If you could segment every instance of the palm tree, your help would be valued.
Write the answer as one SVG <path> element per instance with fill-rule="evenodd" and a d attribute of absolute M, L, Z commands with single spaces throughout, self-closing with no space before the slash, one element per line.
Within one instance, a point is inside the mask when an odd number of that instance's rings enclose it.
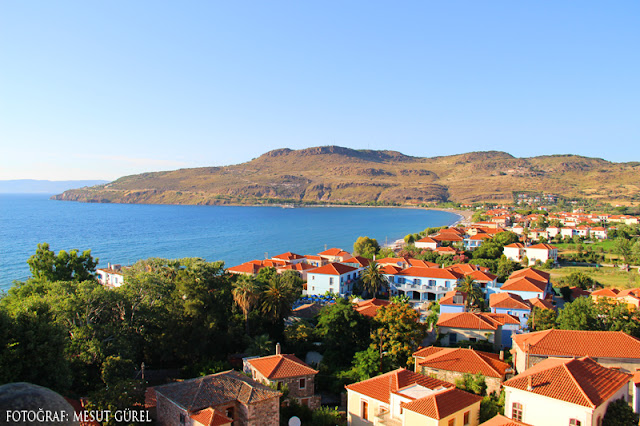
<path fill-rule="evenodd" d="M 470 275 L 466 275 L 461 283 L 455 289 L 464 292 L 467 294 L 466 302 L 465 304 L 468 311 L 472 306 L 476 306 L 478 301 L 482 299 L 482 293 L 479 287 L 475 281 Z"/>
<path fill-rule="evenodd" d="M 263 287 L 261 295 L 262 299 L 261 309 L 263 313 L 271 317 L 275 321 L 283 318 L 288 315 L 291 310 L 293 304 L 299 295 L 299 291 L 293 287 L 286 281 L 282 279 L 280 275 L 274 275 Z"/>
<path fill-rule="evenodd" d="M 246 332 L 249 333 L 248 316 L 251 310 L 258 300 L 259 294 L 259 287 L 253 277 L 247 275 L 243 275 L 233 284 L 232 293 L 235 302 L 240 308 L 244 315 Z"/>
<path fill-rule="evenodd" d="M 383 285 L 387 283 L 385 276 L 381 274 L 377 262 L 372 261 L 367 268 L 364 273 L 362 277 L 363 282 L 365 290 L 374 297 L 375 297 L 378 292 Z"/>

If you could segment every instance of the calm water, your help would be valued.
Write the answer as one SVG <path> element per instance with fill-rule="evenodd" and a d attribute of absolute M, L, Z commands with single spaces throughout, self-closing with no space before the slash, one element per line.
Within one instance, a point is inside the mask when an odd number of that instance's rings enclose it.
<path fill-rule="evenodd" d="M 127 264 L 149 257 L 177 258 L 186 257 L 201 257 L 211 261 L 223 259 L 228 267 L 250 260 L 292 251 L 301 254 L 314 254 L 328 247 L 340 247 L 350 252 L 357 237 L 365 235 L 377 239 L 382 245 L 387 237 L 390 242 L 409 233 L 421 231 L 427 227 L 453 224 L 459 217 L 452 213 L 414 209 L 380 208 L 307 208 L 191 206 L 114 204 L 88 204 L 49 200 L 47 195 L 26 195 L 0 194 L 0 290 L 8 290 L 13 280 L 24 280 L 30 275 L 26 261 L 35 251 L 38 242 L 48 242 L 53 250 L 91 249 L 94 257 L 100 259 L 99 267 L 105 267 L 107 262 Z"/>

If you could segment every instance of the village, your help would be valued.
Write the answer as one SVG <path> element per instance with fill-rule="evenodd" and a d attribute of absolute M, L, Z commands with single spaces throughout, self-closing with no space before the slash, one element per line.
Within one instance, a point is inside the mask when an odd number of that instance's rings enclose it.
<path fill-rule="evenodd" d="M 329 248 L 316 254 L 306 255 L 286 252 L 267 259 L 253 260 L 225 269 L 229 274 L 256 278 L 261 270 L 293 271 L 303 280 L 303 296 L 293 305 L 288 324 L 311 322 L 327 307 L 346 299 L 357 314 L 375 321 L 395 304 L 407 305 L 416 313 L 414 321 L 423 325 L 419 346 L 411 349 L 411 359 L 406 366 L 382 373 L 382 362 L 387 353 L 379 344 L 380 370 L 367 379 L 346 384 L 341 404 L 348 425 L 550 425 L 595 426 L 626 423 L 608 423 L 617 410 L 640 413 L 640 339 L 619 330 L 561 329 L 548 322 L 565 306 L 579 299 L 591 299 L 589 303 L 621 306 L 624 312 L 637 313 L 640 308 L 640 288 L 597 288 L 595 281 L 586 285 L 566 285 L 562 293 L 550 275 L 559 264 L 557 241 L 605 241 L 617 225 L 638 225 L 636 216 L 566 212 L 522 215 L 505 206 L 483 210 L 482 221 L 463 223 L 409 236 L 391 247 L 371 251 L 365 243 L 352 253 L 340 248 Z M 321 409 L 322 397 L 314 388 L 322 356 L 313 350 L 301 357 L 283 352 L 278 342 L 273 355 L 243 358 L 243 373 L 228 371 L 152 388 L 152 408 L 159 424 L 227 425 L 286 424 L 286 419 L 279 418 L 282 406 L 292 403 L 314 410 Z M 501 271 L 468 257 L 493 241 L 499 248 Z M 97 270 L 103 286 L 118 287 L 124 282 L 121 266 Z M 489 419 L 486 406 L 498 403 Z M 622 261 L 619 267 L 629 272 L 630 265 Z M 251 389 L 249 393 L 228 390 Z"/>

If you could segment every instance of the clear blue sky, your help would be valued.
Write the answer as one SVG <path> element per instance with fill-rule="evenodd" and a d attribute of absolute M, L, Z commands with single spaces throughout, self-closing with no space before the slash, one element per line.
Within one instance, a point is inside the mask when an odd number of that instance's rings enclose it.
<path fill-rule="evenodd" d="M 567 152 L 617 161 L 640 161 L 640 1 L 519 2 L 509 1 L 155 1 L 0 1 L 0 179 L 109 179 L 145 171 L 241 163 L 277 147 L 299 148 L 333 144 L 355 148 L 390 149 L 417 156 L 445 155 L 480 150 L 503 150 L 520 157 Z"/>

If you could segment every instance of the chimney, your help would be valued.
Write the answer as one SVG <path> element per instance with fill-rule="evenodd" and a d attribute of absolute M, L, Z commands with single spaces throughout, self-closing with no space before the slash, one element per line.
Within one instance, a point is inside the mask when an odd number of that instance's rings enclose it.
<path fill-rule="evenodd" d="M 533 375 L 529 375 L 528 378 L 528 382 L 527 391 L 533 391 L 532 376 Z"/>
<path fill-rule="evenodd" d="M 502 349 L 499 353 L 499 359 L 502 361 L 504 361 L 504 352 Z"/>
<path fill-rule="evenodd" d="M 276 346 L 276 355 L 280 355 L 281 353 L 281 347 L 280 343 L 277 343 Z"/>

